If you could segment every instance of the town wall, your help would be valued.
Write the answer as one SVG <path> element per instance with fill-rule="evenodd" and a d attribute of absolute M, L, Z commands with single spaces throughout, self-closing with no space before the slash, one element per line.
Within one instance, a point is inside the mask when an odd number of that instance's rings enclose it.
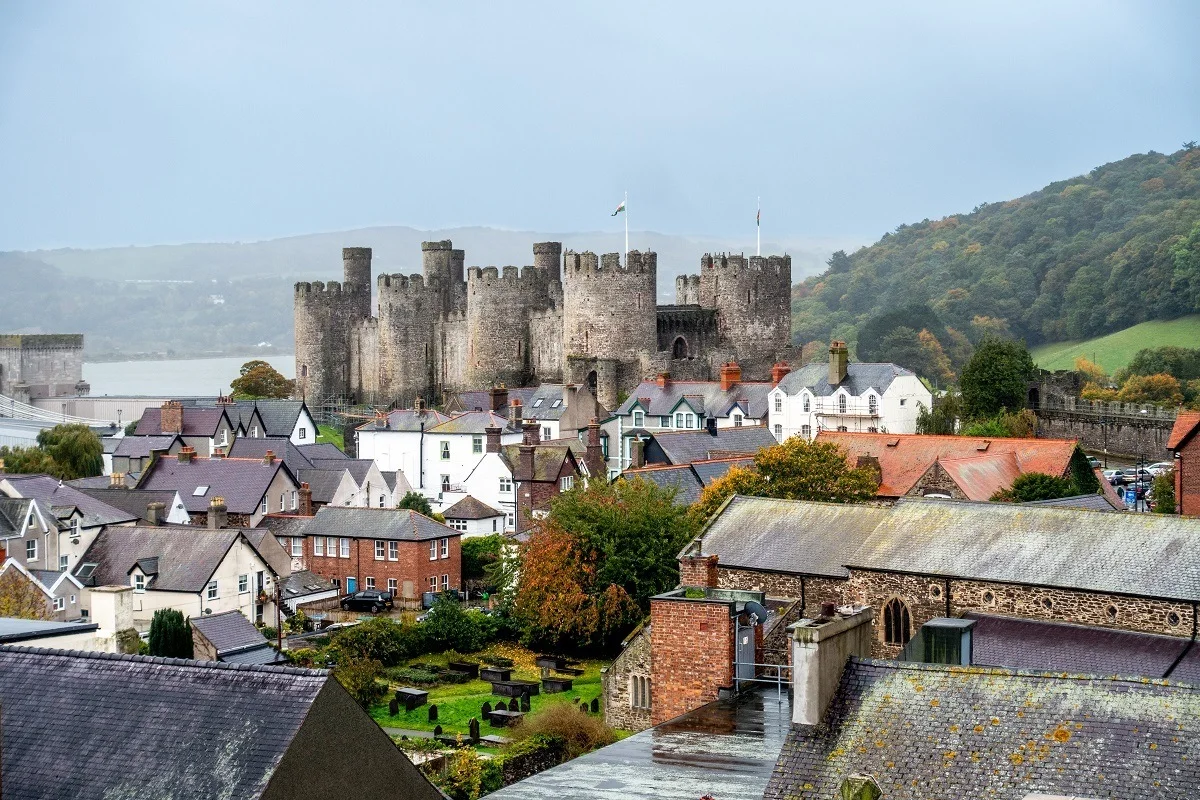
<path fill-rule="evenodd" d="M 1043 438 L 1078 439 L 1085 450 L 1135 458 L 1143 455 L 1151 462 L 1168 459 L 1166 445 L 1174 420 L 1174 416 L 1146 414 L 1144 419 L 1100 412 L 1075 412 L 1042 407 L 1035 411 L 1038 417 L 1037 436 Z"/>
<path fill-rule="evenodd" d="M 649 708 L 635 708 L 632 704 L 631 682 L 634 677 L 651 680 L 651 637 L 648 627 L 643 627 L 629 637 L 623 650 L 602 673 L 602 692 L 605 720 L 608 725 L 621 730 L 636 731 L 645 730 L 651 726 L 651 713 Z"/>

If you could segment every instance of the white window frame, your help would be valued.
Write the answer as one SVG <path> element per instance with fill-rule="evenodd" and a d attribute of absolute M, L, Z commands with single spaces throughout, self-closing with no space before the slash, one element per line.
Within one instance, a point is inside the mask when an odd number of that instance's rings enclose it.
<path fill-rule="evenodd" d="M 472 454 L 480 454 L 484 452 L 484 437 L 479 434 L 472 434 Z"/>
<path fill-rule="evenodd" d="M 245 594 L 249 593 L 249 574 L 240 574 L 238 577 L 238 594 Z"/>
<path fill-rule="evenodd" d="M 778 423 L 774 425 L 774 434 L 778 441 L 782 441 L 783 432 L 782 425 Z"/>
<path fill-rule="evenodd" d="M 208 583 L 206 589 L 206 599 L 210 601 L 219 599 L 219 584 L 217 580 L 213 580 Z"/>
<path fill-rule="evenodd" d="M 382 509 L 383 508 L 385 508 L 385 495 L 380 495 L 379 500 L 378 507 Z"/>
<path fill-rule="evenodd" d="M 298 558 L 303 556 L 303 545 L 304 539 L 301 537 L 292 537 L 291 542 L 291 556 L 294 558 Z"/>
<path fill-rule="evenodd" d="M 443 574 L 441 581 L 442 591 L 444 592 L 449 590 L 449 574 Z"/>
<path fill-rule="evenodd" d="M 388 541 L 388 551 L 387 560 L 392 561 L 398 561 L 399 542 L 395 541 Z"/>
<path fill-rule="evenodd" d="M 59 572 L 66 572 L 69 568 L 69 555 L 59 555 Z"/>
<path fill-rule="evenodd" d="M 26 541 L 26 561 L 35 561 L 39 560 L 38 543 L 38 539 L 31 539 Z"/>
<path fill-rule="evenodd" d="M 444 474 L 440 476 L 440 487 L 442 493 L 446 493 L 451 490 L 451 486 L 450 475 Z"/>
<path fill-rule="evenodd" d="M 847 413 L 848 409 L 848 402 L 846 394 L 839 394 L 837 399 L 838 407 L 838 413 L 843 415 Z"/>
<path fill-rule="evenodd" d="M 440 540 L 440 550 L 441 552 L 440 557 L 444 559 L 449 557 L 449 538 L 445 537 Z"/>
<path fill-rule="evenodd" d="M 732 415 L 733 423 L 733 427 L 742 427 L 743 423 L 743 416 L 739 414 Z"/>
<path fill-rule="evenodd" d="M 441 440 L 439 444 L 439 456 L 440 460 L 450 460 L 450 444 L 449 440 Z"/>
<path fill-rule="evenodd" d="M 871 415 L 878 415 L 878 398 L 873 394 L 868 396 L 868 413 Z"/>
<path fill-rule="evenodd" d="M 376 585 L 375 578 L 372 576 L 368 576 L 364 578 L 365 587 L 364 588 L 368 590 L 376 590 Z"/>
<path fill-rule="evenodd" d="M 269 501 L 267 495 L 264 495 L 261 502 L 260 507 L 263 514 L 269 513 Z"/>
<path fill-rule="evenodd" d="M 802 398 L 802 408 L 803 412 L 807 413 L 811 413 L 811 399 L 806 393 Z M 778 406 L 775 411 L 782 411 Z M 777 400 L 779 399 L 777 396 Z"/>
<path fill-rule="evenodd" d="M 776 394 L 774 397 L 774 411 L 778 413 L 782 411 L 782 394 Z"/>
<path fill-rule="evenodd" d="M 463 532 L 467 532 L 467 520 L 463 519 L 450 519 L 446 521 L 450 528 L 457 531 Z"/>
<path fill-rule="evenodd" d="M 319 556 L 324 556 L 324 537 L 320 536 L 316 536 L 313 540 L 313 553 L 314 557 Z"/>
<path fill-rule="evenodd" d="M 306 427 L 300 427 L 298 433 L 298 438 L 301 440 L 305 440 L 307 435 L 307 431 Z"/>
<path fill-rule="evenodd" d="M 430 540 L 429 550 L 430 554 L 429 560 L 433 561 L 437 561 L 437 540 Z"/>
<path fill-rule="evenodd" d="M 574 482 L 574 476 L 564 476 L 560 478 L 560 492 L 565 492 L 573 488 Z"/>
<path fill-rule="evenodd" d="M 801 433 L 804 438 L 811 440 L 812 436 L 812 429 L 811 425 L 806 424 L 801 426 Z"/>
<path fill-rule="evenodd" d="M 298 509 L 298 491 L 292 490 L 292 496 L 291 509 L 294 511 Z"/>
<path fill-rule="evenodd" d="M 350 558 L 350 539 L 346 537 L 342 537 L 340 540 L 340 544 L 339 553 L 340 557 L 346 559 Z"/>
<path fill-rule="evenodd" d="M 640 427 L 644 427 L 645 421 L 645 413 L 641 410 L 634 410 L 632 415 L 633 421 L 633 427 L 637 428 Z"/>
<path fill-rule="evenodd" d="M 509 494 L 513 492 L 513 482 L 510 476 L 499 476 L 499 482 L 500 486 L 499 491 L 502 494 Z"/>
<path fill-rule="evenodd" d="M 682 429 L 684 422 L 684 416 L 683 412 L 678 412 L 674 415 L 675 417 L 675 423 L 674 427 L 677 429 Z"/>
<path fill-rule="evenodd" d="M 543 426 L 542 431 L 542 437 L 543 441 L 547 441 L 551 440 L 552 436 L 552 429 L 548 426 Z"/>
<path fill-rule="evenodd" d="M 61 597 L 54 597 L 54 611 L 61 611 L 65 610 L 65 599 Z"/>
<path fill-rule="evenodd" d="M 337 537 L 326 537 L 326 552 L 328 557 L 333 558 L 337 557 Z"/>
<path fill-rule="evenodd" d="M 438 588 L 438 580 L 436 575 L 432 575 L 429 577 L 430 591 L 437 594 Z"/>
<path fill-rule="evenodd" d="M 385 540 L 377 540 L 374 541 L 374 559 L 378 561 L 382 561 L 386 559 L 386 554 L 387 546 Z"/>
<path fill-rule="evenodd" d="M 393 578 L 389 578 L 387 581 L 387 590 L 391 595 L 395 596 L 398 588 L 398 579 Z"/>
<path fill-rule="evenodd" d="M 135 593 L 144 593 L 146 589 L 146 584 L 145 575 L 136 572 L 133 576 L 133 589 Z"/>

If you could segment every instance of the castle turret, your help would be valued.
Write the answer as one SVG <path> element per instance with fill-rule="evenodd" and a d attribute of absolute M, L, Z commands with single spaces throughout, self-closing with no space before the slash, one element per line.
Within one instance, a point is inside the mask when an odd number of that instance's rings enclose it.
<path fill-rule="evenodd" d="M 454 248 L 451 240 L 422 242 L 422 273 L 427 287 L 435 288 L 439 296 L 438 302 L 444 312 L 465 311 L 465 291 L 464 276 L 465 254 L 463 250 Z"/>
<path fill-rule="evenodd" d="M 562 254 L 562 242 L 540 242 L 533 245 L 534 261 L 534 266 L 545 271 L 555 277 L 559 276 Z"/>
<path fill-rule="evenodd" d="M 776 354 L 791 343 L 790 305 L 791 287 L 791 256 L 747 257 L 742 255 L 706 254 L 701 259 L 698 299 L 702 307 L 718 310 L 718 325 L 721 341 L 733 347 L 735 358 L 749 374 L 763 377 L 771 368 Z"/>
<path fill-rule="evenodd" d="M 356 289 L 353 305 L 356 321 L 364 319 L 371 315 L 372 257 L 372 249 L 368 247 L 347 247 L 342 250 L 344 281 L 342 286 L 351 285 L 361 288 L 361 292 Z"/>
<path fill-rule="evenodd" d="M 679 275 L 676 279 L 676 299 L 675 301 L 677 305 L 695 305 L 700 303 L 699 294 L 700 279 L 698 275 Z"/>
<path fill-rule="evenodd" d="M 442 314 L 441 295 L 436 289 L 428 286 L 423 275 L 380 275 L 377 282 L 379 301 L 378 350 L 379 396 L 407 407 L 418 397 L 431 397 L 434 382 L 434 345 L 435 327 Z"/>
<path fill-rule="evenodd" d="M 314 407 L 324 404 L 328 399 L 350 397 L 349 370 L 350 332 L 354 325 L 363 320 L 364 296 L 369 309 L 370 297 L 369 287 L 331 281 L 327 284 L 318 281 L 296 283 L 294 289 L 294 311 L 297 395 Z"/>

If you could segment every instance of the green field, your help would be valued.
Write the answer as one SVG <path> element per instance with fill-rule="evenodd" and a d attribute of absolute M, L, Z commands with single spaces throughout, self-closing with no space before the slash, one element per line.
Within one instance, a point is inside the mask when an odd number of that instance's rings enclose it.
<path fill-rule="evenodd" d="M 1041 345 L 1030 350 L 1034 360 L 1039 367 L 1049 370 L 1073 369 L 1075 359 L 1080 356 L 1093 360 L 1110 374 L 1127 365 L 1140 349 L 1166 346 L 1175 346 L 1200 349 L 1200 313 L 1168 321 L 1151 321 L 1139 324 L 1114 333 L 1088 340 L 1076 342 L 1063 342 Z"/>
<path fill-rule="evenodd" d="M 322 425 L 318 425 L 318 432 L 317 443 L 332 443 L 339 449 L 344 451 L 345 447 L 342 433 L 336 428 L 332 426 Z"/>

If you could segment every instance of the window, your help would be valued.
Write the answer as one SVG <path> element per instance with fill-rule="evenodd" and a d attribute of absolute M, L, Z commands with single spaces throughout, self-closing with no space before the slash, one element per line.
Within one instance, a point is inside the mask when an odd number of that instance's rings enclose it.
<path fill-rule="evenodd" d="M 544 402 L 543 398 L 536 398 L 532 405 L 533 408 L 539 408 Z"/>
<path fill-rule="evenodd" d="M 438 580 L 436 575 L 429 577 L 429 590 L 436 593 L 438 588 Z"/>
<path fill-rule="evenodd" d="M 375 578 L 371 576 L 367 576 L 365 579 L 365 588 L 369 590 L 374 590 L 376 587 Z"/>
<path fill-rule="evenodd" d="M 133 577 L 133 588 L 136 593 L 141 593 L 145 591 L 145 576 L 140 573 L 135 573 Z"/>
<path fill-rule="evenodd" d="M 562 399 L 557 399 L 552 402 L 551 407 L 552 409 L 556 409 L 562 406 Z"/>
<path fill-rule="evenodd" d="M 69 555 L 60 555 L 59 560 L 59 571 L 63 572 L 67 571 L 69 564 Z"/>
<path fill-rule="evenodd" d="M 430 560 L 437 560 L 437 540 L 431 540 L 429 546 L 429 556 Z"/>
<path fill-rule="evenodd" d="M 76 596 L 74 595 L 70 595 L 70 602 L 72 605 L 76 604 Z"/>
<path fill-rule="evenodd" d="M 552 437 L 552 429 L 545 425 L 542 429 L 542 441 L 549 441 Z"/>
<path fill-rule="evenodd" d="M 442 591 L 449 591 L 449 574 L 443 574 L 441 581 Z"/>
<path fill-rule="evenodd" d="M 252 430 L 251 434 L 252 438 L 259 438 L 258 433 L 258 426 L 254 425 L 251 430 Z"/>
<path fill-rule="evenodd" d="M 242 574 L 238 576 L 238 590 L 239 594 L 248 593 L 249 591 L 249 578 L 248 574 Z"/>
<path fill-rule="evenodd" d="M 783 433 L 781 424 L 775 424 L 774 427 L 774 435 L 777 440 L 778 441 L 782 442 Z"/>
<path fill-rule="evenodd" d="M 305 364 L 300 366 L 300 377 L 308 377 L 309 372 L 308 369 L 309 369 L 307 364 Z"/>
<path fill-rule="evenodd" d="M 337 539 L 334 537 L 327 537 L 327 548 L 326 548 L 328 557 L 336 557 L 337 549 Z"/>
<path fill-rule="evenodd" d="M 388 561 L 398 561 L 398 542 L 394 541 L 388 541 Z"/>
<path fill-rule="evenodd" d="M 670 426 L 671 416 L 660 416 L 659 421 L 659 427 L 664 428 L 669 428 Z"/>
<path fill-rule="evenodd" d="M 201 497 L 205 495 L 209 490 L 210 486 L 206 485 L 202 485 L 196 487 L 193 491 L 193 497 Z"/>
<path fill-rule="evenodd" d="M 386 542 L 383 540 L 375 540 L 374 545 L 374 554 L 375 560 L 384 560 L 386 556 Z"/>
<path fill-rule="evenodd" d="M 378 505 L 379 508 L 384 508 L 385 506 L 385 497 L 384 495 L 380 495 Z"/>
<path fill-rule="evenodd" d="M 449 558 L 449 538 L 442 538 L 440 547 L 441 551 L 441 558 Z"/>
<path fill-rule="evenodd" d="M 341 588 L 341 582 L 340 578 L 332 578 L 331 581 L 336 589 L 340 592 Z"/>
<path fill-rule="evenodd" d="M 508 476 L 500 476 L 499 481 L 499 491 L 503 494 L 511 493 L 513 490 L 512 479 Z"/>
<path fill-rule="evenodd" d="M 340 558 L 350 558 L 350 542 L 349 538 L 340 538 Z"/>
<path fill-rule="evenodd" d="M 313 544 L 313 552 L 314 556 L 324 556 L 324 537 L 314 537 Z"/>
<path fill-rule="evenodd" d="M 387 580 L 387 591 L 394 596 L 396 593 L 398 584 L 396 579 L 392 578 Z"/>
<path fill-rule="evenodd" d="M 565 476 L 560 479 L 560 491 L 565 492 L 570 490 L 574 484 L 574 476 Z"/>
<path fill-rule="evenodd" d="M 72 537 L 78 537 L 80 534 L 80 522 L 79 518 L 72 518 L 70 522 L 71 533 Z"/>
<path fill-rule="evenodd" d="M 293 511 L 298 509 L 298 492 L 295 490 L 293 490 L 291 500 L 291 508 Z"/>
<path fill-rule="evenodd" d="M 811 398 L 807 395 L 803 396 L 802 405 L 803 412 L 807 413 L 811 411 Z M 780 410 L 778 407 L 776 410 Z"/>
<path fill-rule="evenodd" d="M 30 540 L 26 542 L 26 555 L 27 561 L 34 561 L 38 560 L 38 544 L 37 540 Z"/>
<path fill-rule="evenodd" d="M 215 600 L 219 598 L 218 587 L 218 582 L 214 580 L 209 582 L 207 586 L 206 596 L 208 600 Z"/>
<path fill-rule="evenodd" d="M 630 682 L 629 696 L 631 708 L 642 709 L 650 709 L 650 680 L 648 676 L 634 675 L 630 675 Z"/>
<path fill-rule="evenodd" d="M 510 512 L 506 514 L 506 528 L 515 528 L 515 518 L 514 514 Z"/>
<path fill-rule="evenodd" d="M 899 401 L 899 405 L 902 406 L 906 405 L 906 398 L 901 398 Z"/>
<path fill-rule="evenodd" d="M 451 529 L 462 532 L 467 532 L 467 520 L 463 519 L 447 519 L 447 524 Z"/>
<path fill-rule="evenodd" d="M 774 397 L 774 412 L 782 412 L 782 395 L 777 393 Z"/>
<path fill-rule="evenodd" d="M 893 598 L 885 604 L 883 611 L 884 621 L 884 637 L 885 643 L 893 645 L 902 645 L 907 644 L 910 638 L 910 614 L 908 606 L 898 598 Z"/>
<path fill-rule="evenodd" d="M 492 530 L 493 532 L 497 532 L 497 520 L 493 518 L 492 521 Z"/>
<path fill-rule="evenodd" d="M 472 454 L 479 454 L 483 452 L 484 443 L 482 435 L 476 434 L 472 436 Z"/>
<path fill-rule="evenodd" d="M 291 553 L 292 557 L 298 558 L 303 556 L 303 545 L 304 539 L 301 537 L 293 537 L 291 540 Z"/>
<path fill-rule="evenodd" d="M 868 410 L 870 415 L 876 415 L 878 411 L 878 399 L 873 395 L 868 396 Z"/>
<path fill-rule="evenodd" d="M 838 396 L 838 414 L 845 414 L 847 411 L 847 399 L 844 394 Z"/>
<path fill-rule="evenodd" d="M 675 428 L 680 429 L 684 428 L 684 414 L 681 412 L 675 414 Z"/>
<path fill-rule="evenodd" d="M 839 432 L 848 432 L 848 427 L 844 425 L 840 425 L 836 427 Z"/>
<path fill-rule="evenodd" d="M 633 419 L 633 427 L 637 428 L 644 426 L 644 421 L 645 415 L 643 411 L 639 411 L 635 410 L 632 415 Z"/>
<path fill-rule="evenodd" d="M 279 509 L 281 513 L 285 510 L 286 506 L 285 501 L 285 497 L 286 497 L 285 493 L 281 492 L 280 499 Z"/>
<path fill-rule="evenodd" d="M 742 415 L 734 414 L 733 417 L 733 423 L 734 427 L 742 427 L 743 419 Z"/>
<path fill-rule="evenodd" d="M 450 454 L 449 441 L 444 440 L 440 442 L 440 456 L 441 460 L 450 460 Z"/>
<path fill-rule="evenodd" d="M 261 501 L 261 511 L 264 515 L 269 512 L 268 504 L 270 504 L 266 495 L 264 495 Z"/>
<path fill-rule="evenodd" d="M 811 425 L 801 425 L 801 431 L 803 438 L 811 440 L 812 436 L 812 430 Z"/>
<path fill-rule="evenodd" d="M 57 611 L 61 611 L 65 609 L 65 602 L 64 598 L 60 597 L 56 597 L 54 600 L 54 609 Z"/>
<path fill-rule="evenodd" d="M 307 435 L 306 427 L 300 427 L 299 429 L 298 438 L 301 440 L 305 440 Z"/>

